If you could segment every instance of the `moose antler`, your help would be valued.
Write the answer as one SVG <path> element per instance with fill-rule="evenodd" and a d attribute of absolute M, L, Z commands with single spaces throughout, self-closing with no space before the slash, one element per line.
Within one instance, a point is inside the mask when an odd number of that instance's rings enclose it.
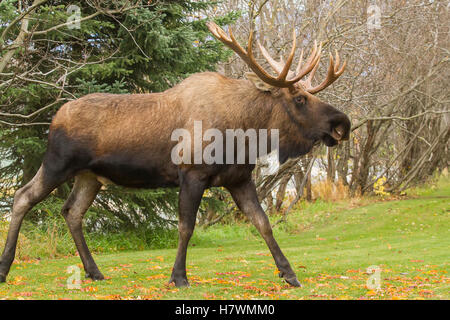
<path fill-rule="evenodd" d="M 300 62 L 295 75 L 289 70 L 295 54 L 296 44 L 296 38 L 295 29 L 293 32 L 293 43 L 291 51 L 285 63 L 277 63 L 275 60 L 271 59 L 273 64 L 272 66 L 279 75 L 276 77 L 272 76 L 263 69 L 256 61 L 253 55 L 253 31 L 250 32 L 248 41 L 247 50 L 243 49 L 234 37 L 230 27 L 228 36 L 225 31 L 213 22 L 208 22 L 207 26 L 211 33 L 219 40 L 238 54 L 256 74 L 261 80 L 273 86 L 285 88 L 293 86 L 296 83 L 315 68 L 320 58 L 320 50 L 315 46 L 306 64 L 302 67 Z M 270 57 L 265 49 L 263 49 L 267 55 Z"/>
<path fill-rule="evenodd" d="M 319 86 L 312 87 L 312 80 L 319 64 L 318 62 L 315 67 L 305 81 L 300 81 L 301 84 L 308 93 L 314 94 L 319 92 L 323 90 L 329 86 L 341 76 L 345 70 L 346 64 L 346 60 L 339 70 L 340 64 L 340 59 L 338 51 L 335 51 L 336 59 L 334 63 L 333 57 L 330 52 L 330 59 L 328 71 L 327 76 Z"/>
<path fill-rule="evenodd" d="M 336 61 L 335 63 L 332 56 L 330 52 L 330 61 L 327 76 L 320 85 L 313 87 L 312 84 L 312 80 L 316 72 L 319 65 L 321 52 L 322 48 L 322 44 L 320 44 L 317 54 L 318 58 L 311 72 L 306 80 L 300 80 L 299 83 L 303 86 L 304 90 L 312 94 L 318 93 L 329 86 L 341 76 L 345 69 L 346 65 L 346 60 L 340 69 L 340 58 L 338 53 L 336 49 Z M 273 59 L 265 48 L 258 42 L 258 45 L 262 54 L 266 59 L 271 67 L 278 73 L 281 74 L 283 62 L 282 61 L 278 62 Z M 303 49 L 302 49 L 298 66 L 295 74 L 293 72 L 289 72 L 289 77 L 291 78 L 295 77 L 296 74 L 300 74 L 303 70 L 308 68 L 312 61 L 311 60 L 312 54 L 306 65 L 302 67 L 303 61 Z M 313 51 L 313 53 L 317 52 L 317 43 L 315 40 Z"/>

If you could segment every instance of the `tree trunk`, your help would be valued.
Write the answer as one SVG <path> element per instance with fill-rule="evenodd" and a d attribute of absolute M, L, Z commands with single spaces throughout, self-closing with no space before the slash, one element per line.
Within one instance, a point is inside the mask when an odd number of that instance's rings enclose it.
<path fill-rule="evenodd" d="M 333 183 L 335 182 L 335 178 L 336 168 L 334 158 L 334 150 L 331 148 L 327 148 L 327 180 L 329 183 Z"/>
<path fill-rule="evenodd" d="M 312 202 L 312 193 L 311 176 L 311 171 L 313 170 L 309 170 L 309 172 L 307 172 L 306 189 L 306 200 L 310 202 L 311 200 Z"/>
<path fill-rule="evenodd" d="M 281 209 L 284 199 L 286 193 L 286 189 L 288 184 L 291 177 L 289 176 L 285 176 L 280 183 L 277 193 L 276 198 L 275 210 L 278 211 Z"/>

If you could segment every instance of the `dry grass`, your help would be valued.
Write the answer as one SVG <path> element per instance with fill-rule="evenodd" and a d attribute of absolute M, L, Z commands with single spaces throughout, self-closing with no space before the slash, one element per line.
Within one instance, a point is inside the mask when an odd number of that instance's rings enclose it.
<path fill-rule="evenodd" d="M 22 233 L 20 233 L 19 236 L 17 244 L 16 255 L 16 260 L 26 260 L 28 259 L 27 252 L 29 252 L 32 245 L 29 239 Z M 9 227 L 9 222 L 4 220 L 5 219 L 1 219 L 0 222 L 0 248 L 4 248 L 5 243 Z"/>
<path fill-rule="evenodd" d="M 58 246 L 66 246 L 67 239 L 61 239 L 56 223 L 55 223 L 49 227 L 46 233 L 34 232 L 20 232 L 17 244 L 15 259 L 17 261 L 26 261 L 35 258 L 40 257 L 57 258 L 66 255 L 59 253 Z M 9 227 L 9 222 L 5 220 L 0 220 L 0 249 L 3 249 L 5 244 Z"/>
<path fill-rule="evenodd" d="M 315 183 L 312 186 L 312 192 L 313 198 L 318 198 L 322 199 L 326 201 L 333 201 L 344 200 L 349 198 L 349 191 L 348 186 L 344 185 L 340 180 L 337 182 L 331 182 L 325 179 Z"/>

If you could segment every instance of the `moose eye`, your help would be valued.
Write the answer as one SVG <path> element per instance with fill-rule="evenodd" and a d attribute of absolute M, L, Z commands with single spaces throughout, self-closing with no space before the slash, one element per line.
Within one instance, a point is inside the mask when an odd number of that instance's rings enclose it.
<path fill-rule="evenodd" d="M 303 106 L 306 102 L 306 98 L 303 96 L 301 95 L 296 97 L 295 96 L 294 100 L 297 106 L 298 107 Z"/>

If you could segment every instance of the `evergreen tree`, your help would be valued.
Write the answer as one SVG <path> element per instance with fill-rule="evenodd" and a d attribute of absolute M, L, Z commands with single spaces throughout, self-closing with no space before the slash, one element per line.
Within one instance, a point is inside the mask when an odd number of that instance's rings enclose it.
<path fill-rule="evenodd" d="M 211 38 L 205 25 L 207 18 L 201 15 L 201 11 L 216 4 L 209 1 L 133 1 L 114 0 L 92 2 L 54 1 L 36 0 L 30 1 L 4 0 L 0 4 L 0 212 L 8 213 L 11 207 L 13 191 L 31 179 L 41 163 L 45 151 L 49 122 L 60 106 L 66 102 L 93 92 L 124 93 L 159 92 L 171 87 L 191 74 L 207 70 L 214 70 L 216 63 L 229 57 L 229 52 Z M 91 230 L 119 230 L 136 227 L 143 224 L 151 227 L 167 224 L 173 217 L 177 207 L 177 190 L 169 189 L 139 191 L 112 187 L 102 191 L 87 216 L 86 225 Z M 62 186 L 44 202 L 39 205 L 27 219 L 39 223 L 49 214 L 60 209 L 70 190 L 70 183 Z M 228 24 L 238 16 L 233 13 L 216 19 L 218 24 Z"/>

